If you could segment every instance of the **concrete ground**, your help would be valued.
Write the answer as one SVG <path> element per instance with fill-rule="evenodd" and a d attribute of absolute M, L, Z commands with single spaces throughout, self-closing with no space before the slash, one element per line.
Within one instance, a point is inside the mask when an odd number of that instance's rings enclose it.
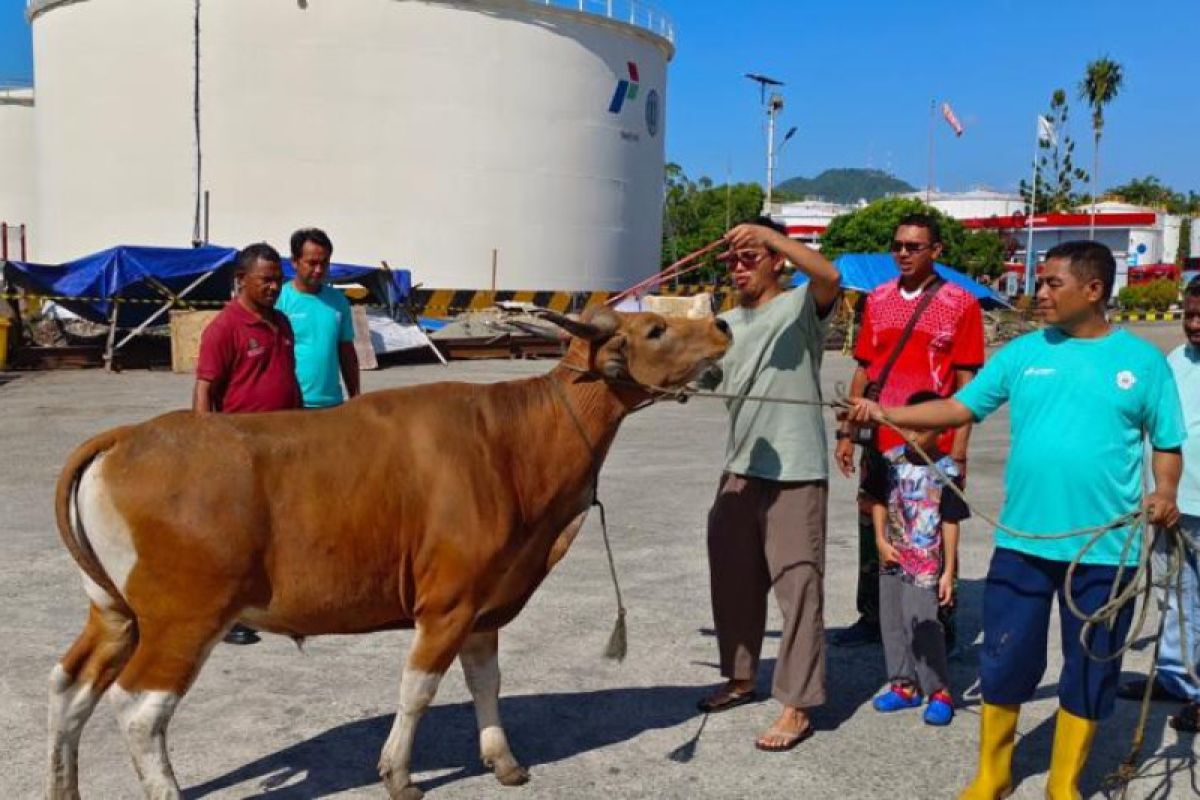
<path fill-rule="evenodd" d="M 966 645 L 952 672 L 962 705 L 952 727 L 928 729 L 914 712 L 881 717 L 868 704 L 885 679 L 879 647 L 829 651 L 829 703 L 814 714 L 819 734 L 790 754 L 760 754 L 752 743 L 777 710 L 770 700 L 711 717 L 703 725 L 694 703 L 717 680 L 703 528 L 719 470 L 724 428 L 723 406 L 700 400 L 654 407 L 625 421 L 600 481 L 629 615 L 629 657 L 620 665 L 601 658 L 616 608 L 595 515 L 568 555 L 501 638 L 502 712 L 514 751 L 533 772 L 530 785 L 504 790 L 478 763 L 472 706 L 459 669 L 453 667 L 417 733 L 414 777 L 432 798 L 670 798 L 674 797 L 951 798 L 974 770 L 978 719 L 976 675 L 981 589 L 992 540 L 982 523 L 968 523 L 963 535 L 960 629 Z M 311 639 L 302 653 L 288 640 L 270 637 L 255 647 L 218 646 L 173 721 L 170 740 L 176 772 L 188 798 L 383 797 L 374 766 L 395 710 L 398 677 L 409 633 Z M 38 797 L 43 780 L 46 674 L 80 629 L 86 605 L 76 570 L 53 529 L 51 494 L 59 467 L 70 449 L 96 431 L 187 405 L 191 378 L 162 372 L 105 373 L 89 371 L 21 375 L 0 388 L 0 415 L 7 456 L 0 465 L 2 619 L 0 657 L 0 798 Z M 1141 767 L 1130 797 L 1195 797 L 1198 792 L 1195 740 L 1165 726 L 1172 705 L 1154 706 Z M 826 620 L 831 629 L 853 622 L 857 550 L 852 483 L 836 475 L 831 481 Z M 81 788 L 86 798 L 137 798 L 139 787 L 109 706 L 102 704 L 82 738 Z M 1053 640 L 1042 688 L 1023 713 L 1015 759 L 1018 798 L 1040 798 L 1052 740 L 1060 646 Z M 550 362 L 491 362 L 393 368 L 365 375 L 367 390 L 445 379 L 493 381 L 540 373 Z M 1007 444 L 1007 419 L 999 414 L 974 435 L 969 493 L 982 510 L 999 509 Z M 1126 755 L 1138 708 L 1124 701 L 1099 735 L 1083 784 L 1088 797 L 1100 793 L 1102 780 Z M 768 692 L 779 623 L 772 610 L 759 687 Z M 823 373 L 828 390 L 851 375 L 851 360 L 831 353 Z M 1137 328 L 1165 348 L 1183 340 L 1177 325 Z M 1126 659 L 1126 671 L 1144 671 L 1151 651 L 1145 643 Z"/>

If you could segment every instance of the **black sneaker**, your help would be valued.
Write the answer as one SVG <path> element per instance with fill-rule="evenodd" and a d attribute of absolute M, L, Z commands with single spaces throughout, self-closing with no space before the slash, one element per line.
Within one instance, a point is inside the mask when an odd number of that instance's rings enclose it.
<path fill-rule="evenodd" d="M 855 647 L 878 643 L 882 640 L 878 622 L 872 622 L 864 618 L 861 618 L 850 626 L 833 634 L 830 639 L 832 644 L 839 647 Z"/>
<path fill-rule="evenodd" d="M 250 645 L 262 641 L 254 630 L 239 624 L 235 624 L 222 640 L 226 643 L 236 645 Z"/>
<path fill-rule="evenodd" d="M 1117 686 L 1116 697 L 1127 700 L 1140 701 L 1144 698 L 1147 680 L 1143 678 L 1137 678 Z M 1169 690 L 1156 680 L 1150 694 L 1150 700 L 1158 702 L 1186 702 L 1188 698 L 1177 695 Z"/>

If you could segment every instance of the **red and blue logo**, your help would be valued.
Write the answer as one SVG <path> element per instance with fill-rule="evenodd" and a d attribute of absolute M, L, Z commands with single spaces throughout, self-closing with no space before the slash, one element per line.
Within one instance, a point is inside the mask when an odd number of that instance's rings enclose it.
<path fill-rule="evenodd" d="M 619 79 L 609 107 L 609 113 L 619 114 L 626 100 L 632 100 L 636 99 L 639 87 L 639 78 L 637 65 L 633 62 L 627 62 L 629 80 Z"/>

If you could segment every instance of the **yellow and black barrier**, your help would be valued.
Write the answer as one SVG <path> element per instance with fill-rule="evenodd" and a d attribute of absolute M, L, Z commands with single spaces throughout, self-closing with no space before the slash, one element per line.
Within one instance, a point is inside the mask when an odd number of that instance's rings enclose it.
<path fill-rule="evenodd" d="M 463 313 L 488 309 L 501 302 L 527 303 L 561 313 L 578 312 L 590 307 L 605 304 L 619 292 L 593 291 L 480 290 L 416 289 L 413 294 L 412 306 L 420 315 L 432 317 L 450 317 Z M 731 307 L 733 295 L 729 287 L 709 284 L 689 284 L 673 287 L 660 287 L 654 294 L 673 296 L 689 296 L 706 292 L 713 294 L 718 311 Z"/>
<path fill-rule="evenodd" d="M 1183 315 L 1182 311 L 1167 311 L 1165 312 L 1118 312 L 1111 317 L 1112 322 L 1142 322 L 1140 321 L 1153 322 L 1178 321 L 1182 319 Z"/>

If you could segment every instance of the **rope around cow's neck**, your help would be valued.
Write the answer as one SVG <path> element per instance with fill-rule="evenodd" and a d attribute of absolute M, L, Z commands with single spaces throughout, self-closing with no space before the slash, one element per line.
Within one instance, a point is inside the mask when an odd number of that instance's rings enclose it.
<path fill-rule="evenodd" d="M 617 602 L 617 618 L 605 650 L 605 657 L 619 661 L 623 660 L 627 653 L 627 640 L 626 609 L 624 605 L 607 528 L 605 508 L 598 496 L 599 465 L 594 446 L 579 416 L 557 380 L 550 378 L 549 383 L 567 412 L 587 448 L 591 460 L 589 465 L 592 493 L 590 507 L 598 507 L 603 541 Z"/>

